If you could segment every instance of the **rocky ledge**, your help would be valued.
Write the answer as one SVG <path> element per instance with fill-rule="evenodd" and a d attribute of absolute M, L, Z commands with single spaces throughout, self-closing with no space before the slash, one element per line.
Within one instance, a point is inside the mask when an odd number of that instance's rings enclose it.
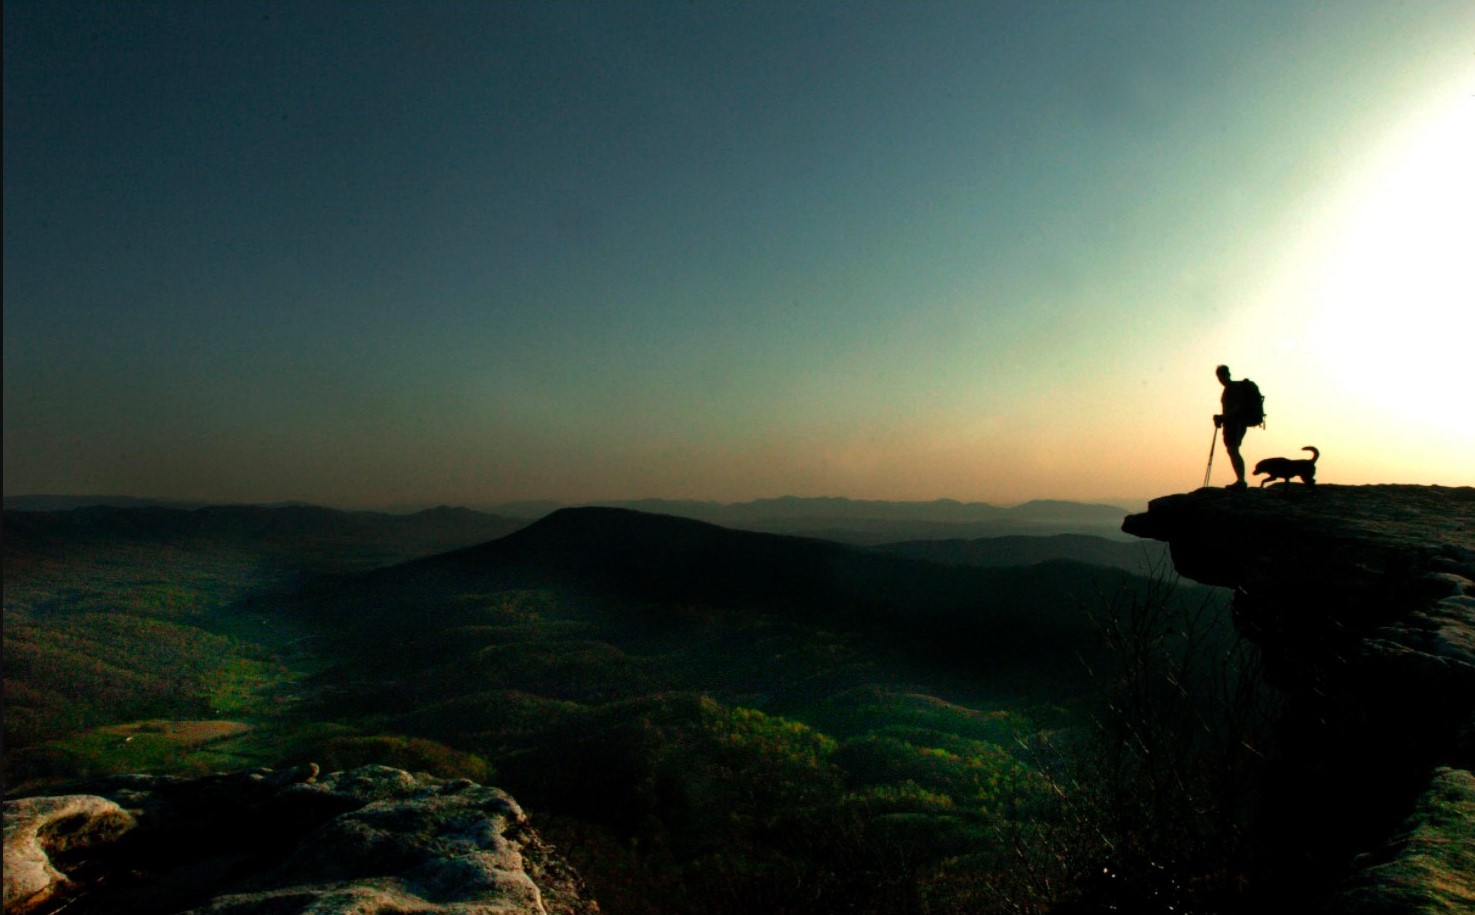
<path fill-rule="evenodd" d="M 76 794 L 6 800 L 4 807 L 4 910 L 6 914 L 133 912 L 246 915 L 414 913 L 472 915 L 594 915 L 599 908 L 582 889 L 576 874 L 531 828 L 517 803 L 502 791 L 465 780 L 446 780 L 375 765 L 320 777 L 316 765 L 286 770 L 259 770 L 192 779 L 139 775 L 117 776 L 82 786 Z"/>
<path fill-rule="evenodd" d="M 1242 492 L 1205 489 L 1158 499 L 1122 524 L 1127 533 L 1168 542 L 1176 570 L 1199 582 L 1232 588 L 1235 624 L 1262 652 L 1267 681 L 1284 692 L 1284 710 L 1265 801 L 1266 879 L 1275 885 L 1341 887 L 1316 902 L 1324 911 L 1399 913 L 1475 911 L 1475 659 L 1475 489 L 1398 485 L 1293 487 Z"/>

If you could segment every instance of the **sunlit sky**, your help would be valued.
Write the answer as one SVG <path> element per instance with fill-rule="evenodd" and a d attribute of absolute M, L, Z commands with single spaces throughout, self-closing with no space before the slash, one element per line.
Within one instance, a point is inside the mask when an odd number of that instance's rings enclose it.
<path fill-rule="evenodd" d="M 1412 3 L 281 3 L 4 4 L 4 493 L 131 494 L 217 501 L 301 500 L 346 507 L 665 497 L 734 501 L 789 494 L 881 499 L 1138 499 L 1199 486 L 1211 443 L 1221 361 L 1264 391 L 1269 422 L 1245 441 L 1248 461 L 1318 445 L 1322 482 L 1475 484 L 1471 370 L 1475 312 L 1475 2 Z M 1221 452 L 1214 482 L 1232 479 Z"/>

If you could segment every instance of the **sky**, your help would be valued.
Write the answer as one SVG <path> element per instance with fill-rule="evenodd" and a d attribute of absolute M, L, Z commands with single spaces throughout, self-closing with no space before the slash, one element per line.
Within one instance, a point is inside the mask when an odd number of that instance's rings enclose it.
<path fill-rule="evenodd" d="M 348 508 L 657 497 L 731 502 L 782 495 L 1016 503 L 1036 498 L 1134 500 L 1198 487 L 1213 443 L 1220 362 L 1262 388 L 1268 420 L 1244 442 L 1248 461 L 1319 446 L 1321 482 L 1475 485 L 1469 373 L 1475 305 L 1475 2 L 1410 3 L 141 3 L 4 3 L 4 494 L 113 494 L 228 502 L 306 501 Z M 1233 479 L 1221 451 L 1213 482 Z"/>

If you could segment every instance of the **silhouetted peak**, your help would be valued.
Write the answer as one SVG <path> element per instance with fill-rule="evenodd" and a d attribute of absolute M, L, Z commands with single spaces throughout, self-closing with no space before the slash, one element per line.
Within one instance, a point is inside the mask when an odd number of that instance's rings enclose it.
<path fill-rule="evenodd" d="M 675 598 L 721 602 L 777 595 L 793 597 L 813 593 L 828 582 L 834 562 L 854 554 L 852 548 L 808 538 L 735 530 L 697 520 L 613 507 L 564 508 L 502 539 L 458 554 L 454 562 L 464 565 L 491 567 L 533 566 L 628 593 L 637 592 L 652 599 Z"/>
<path fill-rule="evenodd" d="M 487 517 L 488 513 L 481 512 L 468 508 L 456 506 L 442 505 L 420 510 L 412 513 L 411 517 L 430 519 L 462 519 L 480 517 Z"/>
<path fill-rule="evenodd" d="M 566 547 L 582 543 L 606 548 L 625 546 L 656 547 L 688 542 L 707 542 L 730 538 L 773 538 L 777 536 L 734 530 L 701 520 L 619 507 L 577 507 L 557 510 L 509 537 L 509 541 Z"/>
<path fill-rule="evenodd" d="M 836 545 L 797 537 L 736 530 L 693 519 L 614 507 L 583 507 L 561 509 L 503 539 L 497 546 L 507 550 L 593 559 L 602 557 L 610 561 L 677 563 L 714 560 L 749 555 L 756 551 L 772 556 L 794 549 L 803 551 L 841 549 Z"/>

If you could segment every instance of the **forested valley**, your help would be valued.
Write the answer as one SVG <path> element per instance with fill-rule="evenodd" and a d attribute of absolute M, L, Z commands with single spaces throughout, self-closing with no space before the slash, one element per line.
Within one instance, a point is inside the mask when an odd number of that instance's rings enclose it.
<path fill-rule="evenodd" d="M 1228 619 L 1224 593 L 1176 582 L 1146 549 L 1138 572 L 1061 556 L 1014 566 L 990 563 L 987 539 L 947 548 L 948 564 L 905 551 L 754 532 L 626 509 L 561 510 L 531 524 L 453 510 L 392 519 L 301 509 L 242 510 L 206 520 L 184 511 L 5 512 L 5 772 L 7 796 L 124 770 L 189 773 L 314 761 L 329 770 L 374 763 L 495 784 L 512 793 L 578 869 L 607 913 L 744 912 L 1046 912 L 1108 903 L 1138 910 L 1229 911 L 1251 861 L 1255 781 L 1274 709 Z"/>

